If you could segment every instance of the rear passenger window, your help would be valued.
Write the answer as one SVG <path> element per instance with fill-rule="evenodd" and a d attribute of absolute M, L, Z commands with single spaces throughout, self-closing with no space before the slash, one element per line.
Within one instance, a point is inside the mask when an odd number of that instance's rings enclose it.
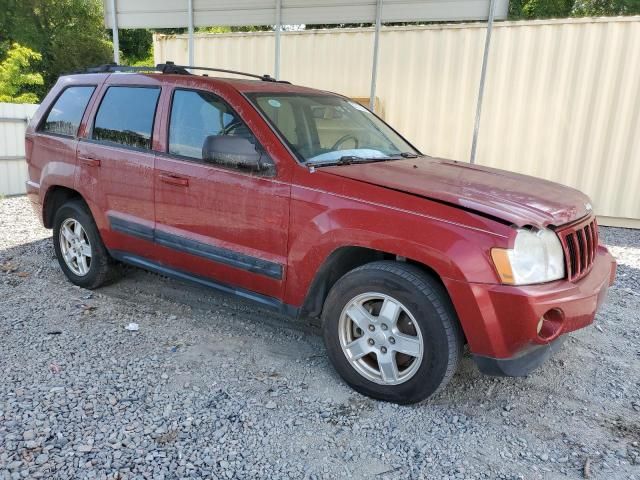
<path fill-rule="evenodd" d="M 171 111 L 169 134 L 169 153 L 196 159 L 202 159 L 202 150 L 205 139 L 211 135 L 228 135 L 243 136 L 251 140 L 255 144 L 256 140 L 246 125 L 232 109 L 219 98 L 209 93 L 189 90 L 176 90 L 173 95 Z"/>
<path fill-rule="evenodd" d="M 40 130 L 43 132 L 67 136 L 76 136 L 81 120 L 89 100 L 95 89 L 96 88 L 92 86 L 67 87 L 58 98 L 49 112 Z"/>
<path fill-rule="evenodd" d="M 102 100 L 95 119 L 92 138 L 98 140 L 121 144 L 126 146 L 144 149 L 150 149 L 155 112 L 160 92 L 160 88 L 138 87 L 109 87 Z"/>

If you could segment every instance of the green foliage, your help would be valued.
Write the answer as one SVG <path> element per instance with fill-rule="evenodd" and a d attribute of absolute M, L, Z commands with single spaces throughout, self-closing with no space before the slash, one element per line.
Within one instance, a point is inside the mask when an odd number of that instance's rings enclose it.
<path fill-rule="evenodd" d="M 571 12 L 574 0 L 511 0 L 509 4 L 510 16 L 513 19 L 528 19 L 551 18 L 562 18 L 569 17 Z"/>
<path fill-rule="evenodd" d="M 41 55 L 26 47 L 14 43 L 8 51 L 6 59 L 0 64 L 0 102 L 19 103 L 37 103 L 38 97 L 34 93 L 27 91 L 30 87 L 43 85 L 43 79 L 41 74 L 32 72 L 33 66 L 32 64 L 41 60 Z"/>
<path fill-rule="evenodd" d="M 148 59 L 152 49 L 153 44 L 152 31 L 147 29 L 119 29 L 119 47 L 121 54 L 121 63 L 131 65 Z"/>
<path fill-rule="evenodd" d="M 132 61 L 124 62 L 128 65 L 134 66 L 137 67 L 150 67 L 155 66 L 154 57 L 152 52 L 150 52 L 148 57 L 140 59 L 136 61 Z"/>
<path fill-rule="evenodd" d="M 510 0 L 509 5 L 509 18 L 514 20 L 525 19 L 559 18 L 593 16 L 604 16 L 635 15 L 640 14 L 640 0 Z"/>
<path fill-rule="evenodd" d="M 11 44 L 16 42 L 42 54 L 40 65 L 44 82 L 40 85 L 32 85 L 28 90 L 40 99 L 49 90 L 59 75 L 87 67 L 112 61 L 112 47 L 104 25 L 102 5 L 99 0 L 2 0 L 3 5 L 0 9 L 0 55 L 5 55 Z"/>
<path fill-rule="evenodd" d="M 636 15 L 640 14 L 640 0 L 576 0 L 572 12 L 572 16 L 602 16 L 625 15 Z"/>
<path fill-rule="evenodd" d="M 256 26 L 218 26 L 200 27 L 196 29 L 196 33 L 221 33 L 244 32 L 250 32 L 269 31 L 273 28 L 269 25 L 258 25 Z"/>

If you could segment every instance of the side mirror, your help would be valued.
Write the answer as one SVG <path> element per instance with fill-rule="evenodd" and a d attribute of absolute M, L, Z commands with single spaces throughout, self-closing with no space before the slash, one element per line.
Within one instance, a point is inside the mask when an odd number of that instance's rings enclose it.
<path fill-rule="evenodd" d="M 220 135 L 212 135 L 206 137 L 202 149 L 202 157 L 204 161 L 220 164 L 244 170 L 258 171 L 262 168 L 260 162 L 262 154 L 256 150 L 256 146 L 245 137 L 240 136 Z"/>

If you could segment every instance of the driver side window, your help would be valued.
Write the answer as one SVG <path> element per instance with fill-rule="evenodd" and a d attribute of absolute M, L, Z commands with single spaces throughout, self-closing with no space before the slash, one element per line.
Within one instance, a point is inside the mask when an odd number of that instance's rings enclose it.
<path fill-rule="evenodd" d="M 206 137 L 213 135 L 229 135 L 245 137 L 256 145 L 256 139 L 238 115 L 224 102 L 214 95 L 206 92 L 179 89 L 174 91 L 171 109 L 169 132 L 169 146 L 168 150 L 170 154 L 201 160 L 203 159 L 203 147 Z"/>

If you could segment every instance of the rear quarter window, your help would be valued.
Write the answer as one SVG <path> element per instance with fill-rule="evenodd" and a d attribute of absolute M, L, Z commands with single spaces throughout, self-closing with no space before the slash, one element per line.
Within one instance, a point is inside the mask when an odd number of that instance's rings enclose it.
<path fill-rule="evenodd" d="M 109 87 L 103 98 L 95 118 L 92 134 L 92 139 L 143 149 L 151 149 L 151 142 L 154 118 L 160 91 L 158 87 L 126 87 L 115 86 Z"/>
<path fill-rule="evenodd" d="M 77 133 L 82 117 L 89 101 L 95 89 L 95 86 L 72 86 L 66 88 L 58 97 L 48 113 L 40 129 L 41 132 L 74 137 Z"/>

